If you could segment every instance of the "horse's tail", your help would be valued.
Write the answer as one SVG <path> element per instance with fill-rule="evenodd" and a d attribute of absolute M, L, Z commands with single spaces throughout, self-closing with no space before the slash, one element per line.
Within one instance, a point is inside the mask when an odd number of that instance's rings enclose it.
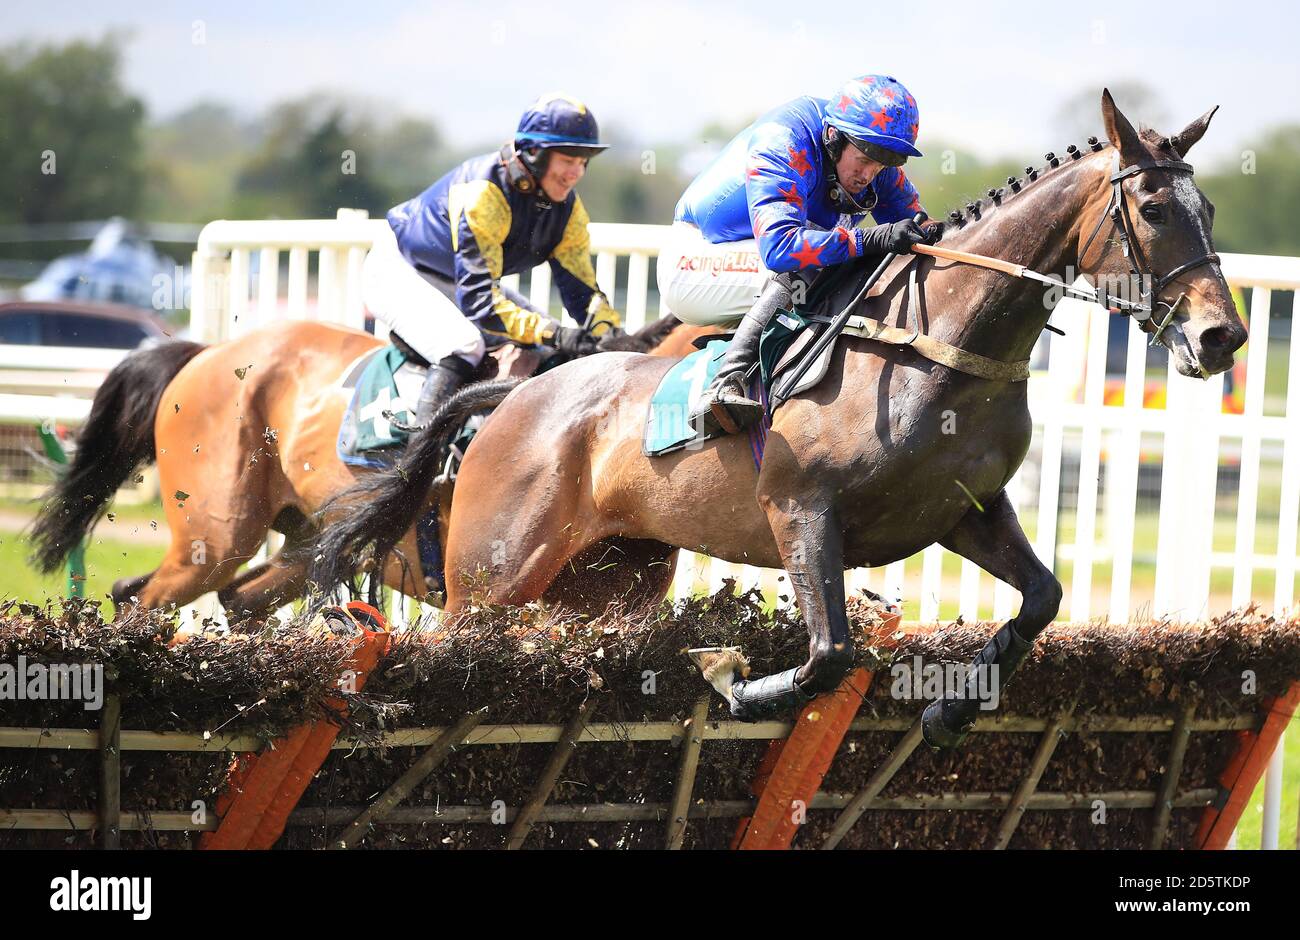
<path fill-rule="evenodd" d="M 391 551 L 421 511 L 441 464 L 440 458 L 451 437 L 459 431 L 462 422 L 472 414 L 497 407 L 523 379 L 515 378 L 480 382 L 462 389 L 441 405 L 424 428 L 413 434 L 400 460 L 388 470 L 367 475 L 345 491 L 332 498 L 322 509 L 322 516 L 341 510 L 339 520 L 325 527 L 313 543 L 303 548 L 309 562 L 309 580 L 324 589 L 343 582 L 356 573 L 365 546 L 374 543 L 373 558 L 382 559 Z"/>
<path fill-rule="evenodd" d="M 86 537 L 114 494 L 140 464 L 152 462 L 155 456 L 154 423 L 162 394 L 182 368 L 206 347 L 202 344 L 188 341 L 172 341 L 129 354 L 112 369 L 98 389 L 87 420 L 78 433 L 74 459 L 47 496 L 32 526 L 31 541 L 34 547 L 30 563 L 47 574 L 60 567 L 70 552 Z"/>

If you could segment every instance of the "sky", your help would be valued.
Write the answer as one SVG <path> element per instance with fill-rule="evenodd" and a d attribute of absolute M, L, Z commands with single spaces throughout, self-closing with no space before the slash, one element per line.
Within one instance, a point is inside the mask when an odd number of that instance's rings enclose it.
<path fill-rule="evenodd" d="M 433 119 L 453 144 L 465 145 L 508 138 L 521 110 L 542 92 L 562 91 L 585 100 L 603 124 L 644 145 L 688 143 L 711 121 L 735 124 L 802 93 L 829 96 L 847 77 L 872 72 L 894 75 L 916 95 L 921 112 L 921 150 L 929 135 L 989 157 L 1060 148 L 1067 142 L 1052 137 L 1053 120 L 1065 100 L 1104 84 L 1139 81 L 1153 87 L 1173 131 L 1216 104 L 1223 105 L 1199 151 L 1212 159 L 1232 158 L 1263 130 L 1284 122 L 1300 122 L 1300 13 L 1296 4 L 1191 0 L 1175 3 L 949 3 L 843 3 L 568 0 L 561 2 L 345 0 L 204 2 L 41 0 L 7 0 L 0 21 L 0 43 L 95 38 L 113 28 L 127 34 L 125 81 L 156 116 L 167 116 L 201 99 L 224 101 L 250 116 L 273 102 L 323 90 L 360 97 L 385 110 Z"/>

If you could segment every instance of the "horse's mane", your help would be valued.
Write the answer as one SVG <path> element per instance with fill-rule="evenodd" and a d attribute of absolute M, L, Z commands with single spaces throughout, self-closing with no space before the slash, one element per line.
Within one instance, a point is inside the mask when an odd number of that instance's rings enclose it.
<path fill-rule="evenodd" d="M 672 315 L 666 315 L 643 326 L 640 330 L 617 337 L 600 341 L 600 351 L 649 352 L 666 339 L 669 334 L 682 322 Z"/>
<path fill-rule="evenodd" d="M 1092 153 L 1100 152 L 1110 145 L 1108 141 L 1090 136 L 1084 148 L 1069 144 L 1063 154 L 1047 153 L 1043 166 L 1025 166 L 1023 175 L 1009 177 L 1002 186 L 990 188 L 983 197 L 971 200 L 947 213 L 941 220 L 945 223 L 944 241 L 962 234 L 980 223 L 1004 204 L 1032 190 L 1037 191 L 1045 181 L 1059 178 L 1061 174 Z M 1167 138 L 1148 128 L 1144 128 L 1141 133 L 1145 142 L 1158 150 L 1171 146 Z"/>

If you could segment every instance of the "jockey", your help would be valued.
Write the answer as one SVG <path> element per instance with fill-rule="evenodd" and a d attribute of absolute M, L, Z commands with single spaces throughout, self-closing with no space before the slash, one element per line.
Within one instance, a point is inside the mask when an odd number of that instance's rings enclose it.
<path fill-rule="evenodd" d="M 790 309 L 797 281 L 807 284 L 820 269 L 869 255 L 908 251 L 913 244 L 937 240 L 943 229 L 937 222 L 918 226 L 912 216 L 922 212 L 918 192 L 901 168 L 909 156 L 922 155 L 915 146 L 919 115 L 914 98 L 893 76 L 868 75 L 849 81 L 833 99 L 801 97 L 772 110 L 738 134 L 689 186 L 676 207 L 674 226 L 656 267 L 659 289 L 670 311 L 685 322 L 713 325 L 741 320 L 714 381 L 693 404 L 691 420 L 699 430 L 734 432 L 753 423 L 762 413 L 762 405 L 746 396 L 745 380 L 757 360 L 759 338 L 776 309 Z M 877 224 L 870 228 L 858 227 L 869 210 Z"/>
<path fill-rule="evenodd" d="M 510 341 L 524 345 L 545 344 L 575 355 L 595 351 L 597 324 L 616 329 L 620 318 L 597 286 L 590 258 L 587 211 L 574 189 L 591 157 L 603 150 L 595 118 L 582 103 L 562 94 L 543 95 L 522 115 L 514 138 L 499 151 L 467 160 L 420 194 L 388 211 L 389 226 L 376 241 L 363 266 L 363 292 L 367 307 L 389 326 L 395 344 L 430 364 L 415 412 L 415 424 L 426 424 L 435 407 L 475 373 L 488 347 Z M 564 327 L 500 282 L 503 276 L 533 268 L 548 261 L 566 310 L 581 326 Z"/>

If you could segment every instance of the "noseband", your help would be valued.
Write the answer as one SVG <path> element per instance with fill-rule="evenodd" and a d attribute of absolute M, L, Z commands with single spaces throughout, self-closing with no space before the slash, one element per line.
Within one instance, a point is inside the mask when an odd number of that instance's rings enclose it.
<path fill-rule="evenodd" d="M 1220 257 L 1212 250 L 1157 277 L 1144 255 L 1133 232 L 1133 226 L 1122 187 L 1122 180 L 1146 171 L 1156 169 L 1192 175 L 1194 171 L 1190 164 L 1182 161 L 1145 160 L 1121 169 L 1119 151 L 1115 150 L 1110 180 L 1112 191 L 1110 199 L 1079 256 L 1081 262 L 1106 220 L 1111 219 L 1123 253 L 1140 288 L 1141 303 L 1120 302 L 1110 297 L 1100 280 L 1097 288 L 1098 302 L 1109 309 L 1119 309 L 1122 314 L 1134 313 L 1144 332 L 1152 333 L 1153 346 L 1186 296 L 1185 291 L 1171 304 L 1158 300 L 1159 295 L 1168 284 L 1184 273 L 1205 264 L 1220 264 Z M 1156 307 L 1165 307 L 1168 311 L 1159 324 L 1155 324 Z"/>

